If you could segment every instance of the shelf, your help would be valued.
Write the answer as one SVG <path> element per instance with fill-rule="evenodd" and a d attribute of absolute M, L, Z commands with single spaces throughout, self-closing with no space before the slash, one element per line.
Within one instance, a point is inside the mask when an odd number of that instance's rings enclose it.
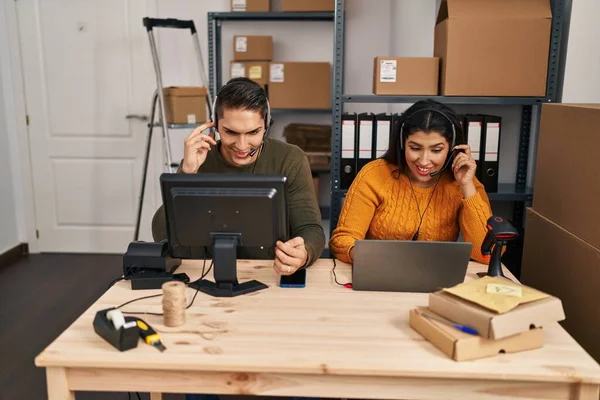
<path fill-rule="evenodd" d="M 281 21 L 334 21 L 334 12 L 214 12 L 208 13 L 208 17 L 217 20 L 229 20 L 252 21 L 278 20 Z"/>
<path fill-rule="evenodd" d="M 547 98 L 541 97 L 474 97 L 452 96 L 399 96 L 377 95 L 342 95 L 342 101 L 349 103 L 413 103 L 421 100 L 432 99 L 447 104 L 476 104 L 499 105 L 537 105 L 549 102 Z"/>
<path fill-rule="evenodd" d="M 487 193 L 490 201 L 520 201 L 527 202 L 532 200 L 533 196 L 533 192 L 532 188 L 528 187 L 524 189 L 516 189 L 515 184 L 498 184 L 498 192 Z M 333 191 L 344 196 L 347 194 L 348 189 L 338 189 Z"/>

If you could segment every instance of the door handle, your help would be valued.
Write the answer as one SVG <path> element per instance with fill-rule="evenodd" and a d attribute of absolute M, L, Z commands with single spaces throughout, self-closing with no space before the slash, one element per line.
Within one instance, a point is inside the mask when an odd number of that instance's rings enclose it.
<path fill-rule="evenodd" d="M 135 119 L 139 120 L 143 122 L 147 122 L 149 119 L 150 118 L 146 115 L 132 114 L 128 114 L 127 116 L 126 114 L 126 119 Z"/>

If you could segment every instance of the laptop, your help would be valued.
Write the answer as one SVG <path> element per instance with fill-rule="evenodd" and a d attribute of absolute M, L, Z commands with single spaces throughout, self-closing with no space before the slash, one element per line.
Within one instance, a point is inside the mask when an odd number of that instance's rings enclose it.
<path fill-rule="evenodd" d="M 434 292 L 441 289 L 454 286 L 464 281 L 473 244 L 466 242 L 408 241 L 388 240 L 357 240 L 355 244 L 352 277 L 353 289 L 363 291 L 410 292 Z"/>

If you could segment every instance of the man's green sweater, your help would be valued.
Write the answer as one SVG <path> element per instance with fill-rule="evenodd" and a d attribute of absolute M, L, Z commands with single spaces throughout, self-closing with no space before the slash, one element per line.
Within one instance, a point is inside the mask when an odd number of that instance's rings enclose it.
<path fill-rule="evenodd" d="M 325 237 L 321 222 L 321 216 L 313 186 L 311 172 L 307 157 L 299 147 L 278 140 L 267 138 L 264 146 L 255 163 L 241 167 L 232 166 L 225 161 L 218 150 L 219 142 L 215 148 L 208 152 L 207 158 L 198 171 L 198 173 L 229 173 L 252 174 L 254 168 L 254 174 L 285 175 L 288 180 L 288 195 L 290 234 L 290 239 L 299 236 L 303 238 L 308 255 L 307 267 L 320 257 L 325 245 Z M 155 213 L 152 223 L 152 234 L 155 241 L 167 240 L 166 221 L 162 205 Z M 251 254 L 243 254 L 248 258 L 256 258 Z"/>

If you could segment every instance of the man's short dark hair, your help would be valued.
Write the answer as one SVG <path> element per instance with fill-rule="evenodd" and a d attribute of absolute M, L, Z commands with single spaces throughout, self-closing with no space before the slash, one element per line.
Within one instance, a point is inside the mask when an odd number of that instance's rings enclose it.
<path fill-rule="evenodd" d="M 268 102 L 265 90 L 258 83 L 244 77 L 230 79 L 226 85 L 221 88 L 218 92 L 215 107 L 215 123 L 217 123 L 220 116 L 222 117 L 222 112 L 224 109 L 235 110 L 247 110 L 259 112 L 264 120 L 267 113 L 267 106 Z"/>

